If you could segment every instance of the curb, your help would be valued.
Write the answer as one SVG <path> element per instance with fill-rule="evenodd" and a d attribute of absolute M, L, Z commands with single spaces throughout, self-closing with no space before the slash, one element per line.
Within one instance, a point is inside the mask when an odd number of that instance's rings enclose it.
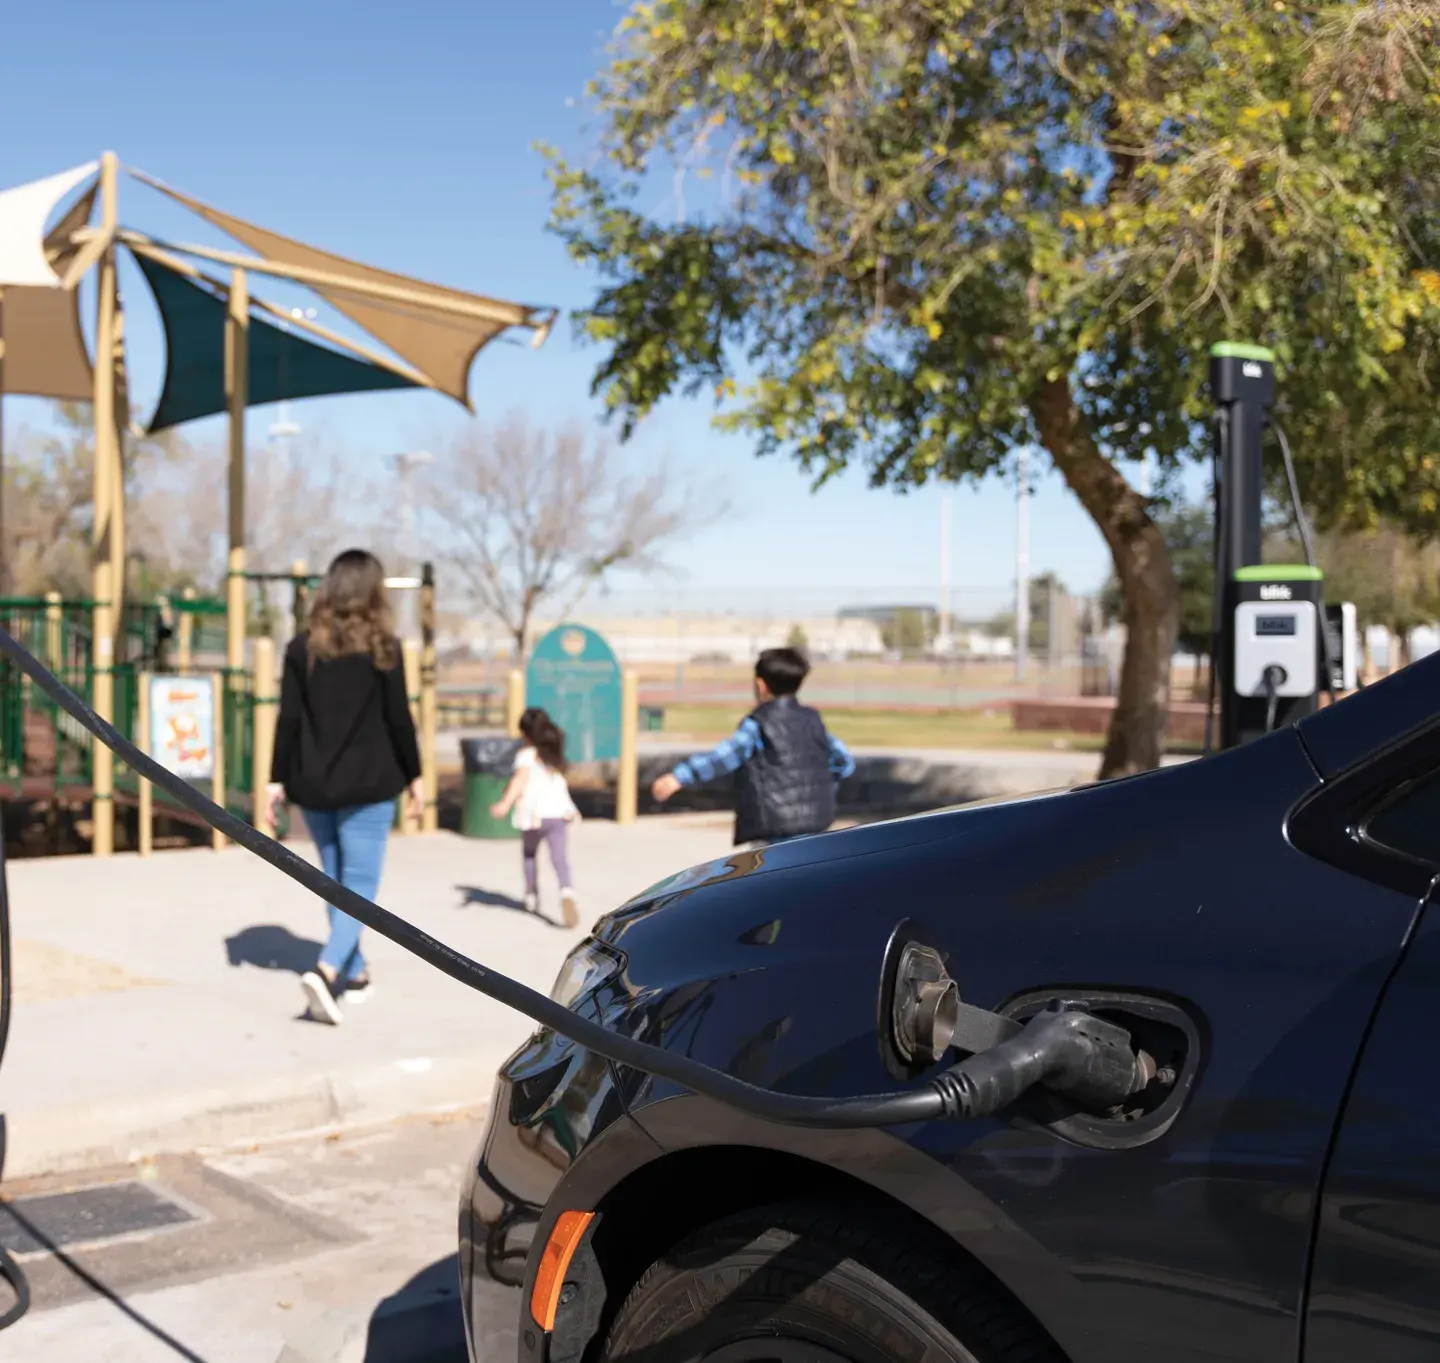
<path fill-rule="evenodd" d="M 478 1055 L 414 1058 L 336 1071 L 267 1078 L 227 1088 L 155 1095 L 133 1101 L 78 1104 L 5 1114 L 2 1176 L 8 1180 L 132 1163 L 153 1155 L 237 1146 L 297 1133 L 385 1123 L 407 1116 L 481 1106 L 489 1101 L 500 1057 L 481 1047 Z"/>

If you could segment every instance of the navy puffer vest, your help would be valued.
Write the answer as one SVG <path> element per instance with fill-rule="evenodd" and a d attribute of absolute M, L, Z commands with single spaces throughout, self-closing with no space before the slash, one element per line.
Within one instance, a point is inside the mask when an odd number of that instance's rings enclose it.
<path fill-rule="evenodd" d="M 760 751 L 737 772 L 735 843 L 823 832 L 833 822 L 836 806 L 835 784 L 829 770 L 829 737 L 819 713 L 787 695 L 761 704 L 750 715 L 760 729 L 763 741 Z"/>

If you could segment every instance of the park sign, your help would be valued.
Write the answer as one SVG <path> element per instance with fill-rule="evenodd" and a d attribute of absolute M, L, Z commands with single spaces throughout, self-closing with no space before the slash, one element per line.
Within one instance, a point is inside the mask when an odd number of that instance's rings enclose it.
<path fill-rule="evenodd" d="M 167 769 L 189 781 L 211 780 L 215 770 L 215 752 L 218 736 L 216 689 L 213 678 L 166 675 L 151 675 L 146 678 L 148 685 L 148 734 L 144 737 L 148 755 Z"/>
<path fill-rule="evenodd" d="M 619 760 L 621 748 L 622 700 L 620 665 L 613 650 L 600 634 L 580 624 L 563 624 L 545 634 L 534 647 L 526 673 L 526 706 L 544 709 L 566 735 L 566 758 L 573 762 L 595 762 Z"/>

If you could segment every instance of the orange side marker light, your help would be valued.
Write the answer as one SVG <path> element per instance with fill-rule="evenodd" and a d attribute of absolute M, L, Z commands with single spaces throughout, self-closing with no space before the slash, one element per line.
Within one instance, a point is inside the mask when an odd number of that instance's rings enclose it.
<path fill-rule="evenodd" d="M 553 1330 L 561 1291 L 573 1255 L 594 1216 L 594 1212 L 565 1211 L 558 1217 L 544 1249 L 533 1288 L 530 1303 L 532 1317 L 547 1333 Z"/>

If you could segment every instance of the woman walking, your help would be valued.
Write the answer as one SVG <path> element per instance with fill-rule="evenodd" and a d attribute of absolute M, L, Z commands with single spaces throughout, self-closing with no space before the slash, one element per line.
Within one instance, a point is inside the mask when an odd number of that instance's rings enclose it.
<path fill-rule="evenodd" d="M 307 628 L 286 649 L 273 763 L 268 795 L 271 822 L 282 799 L 299 808 L 326 874 L 372 901 L 377 894 L 397 797 L 408 788 L 413 813 L 422 807 L 419 749 L 409 707 L 400 647 L 396 638 L 379 560 L 364 550 L 348 550 L 333 560 L 314 600 Z M 341 1003 L 366 999 L 371 977 L 360 947 L 361 923 L 332 905 L 327 907 L 330 929 L 315 970 L 301 976 L 310 1016 L 336 1025 L 342 1021 Z"/>
<path fill-rule="evenodd" d="M 492 815 L 500 819 L 513 809 L 512 825 L 522 832 L 523 866 L 526 886 L 525 905 L 530 912 L 538 911 L 538 856 L 540 844 L 545 842 L 560 885 L 560 898 L 564 927 L 573 928 L 579 919 L 567 855 L 568 826 L 579 818 L 565 778 L 564 735 L 542 708 L 524 710 L 519 723 L 523 744 L 516 756 L 513 775 L 501 800 L 492 807 Z"/>

